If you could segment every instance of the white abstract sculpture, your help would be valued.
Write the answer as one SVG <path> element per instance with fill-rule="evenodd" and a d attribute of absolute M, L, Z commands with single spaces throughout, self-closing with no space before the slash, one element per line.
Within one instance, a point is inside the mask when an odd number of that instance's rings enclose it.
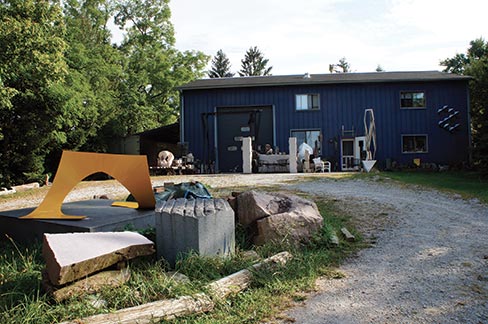
<path fill-rule="evenodd" d="M 377 149 L 376 142 L 376 129 L 374 116 L 373 109 L 366 109 L 364 115 L 365 137 L 366 159 L 362 161 L 364 169 L 368 172 L 370 171 L 376 162 L 375 158 L 375 154 Z"/>

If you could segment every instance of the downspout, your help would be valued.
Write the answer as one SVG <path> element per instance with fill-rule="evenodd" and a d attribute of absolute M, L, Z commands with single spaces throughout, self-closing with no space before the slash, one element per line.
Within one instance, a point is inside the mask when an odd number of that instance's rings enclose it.
<path fill-rule="evenodd" d="M 181 90 L 179 90 L 180 98 L 180 142 L 183 143 L 185 142 L 184 123 L 184 100 L 183 91 Z"/>
<path fill-rule="evenodd" d="M 274 149 L 277 145 L 276 128 L 276 120 L 275 109 L 275 105 L 272 105 L 272 109 L 273 129 L 273 147 Z M 284 148 L 281 148 L 282 152 L 284 150 L 286 146 L 282 147 Z M 285 142 L 286 144 L 287 142 L 288 138 Z"/>
<path fill-rule="evenodd" d="M 467 117 L 468 145 L 468 162 L 469 166 L 472 166 L 473 162 L 473 153 L 472 132 L 471 118 L 470 107 L 470 98 L 469 83 L 472 81 L 468 81 L 467 83 L 466 90 L 466 94 L 467 100 L 466 104 L 467 110 Z"/>
<path fill-rule="evenodd" d="M 216 172 L 220 171 L 219 158 L 218 136 L 218 111 L 216 106 L 215 105 L 213 113 L 214 117 L 213 123 L 214 127 L 214 148 L 213 146 L 214 152 L 214 173 L 218 173 Z"/>

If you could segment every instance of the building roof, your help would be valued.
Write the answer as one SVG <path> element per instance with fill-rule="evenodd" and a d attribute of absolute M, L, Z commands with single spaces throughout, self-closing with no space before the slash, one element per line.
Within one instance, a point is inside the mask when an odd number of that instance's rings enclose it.
<path fill-rule="evenodd" d="M 374 83 L 397 82 L 417 82 L 463 80 L 467 81 L 471 77 L 450 73 L 435 71 L 410 71 L 408 72 L 385 72 L 351 73 L 307 74 L 298 75 L 272 76 L 242 77 L 218 78 L 202 79 L 196 80 L 177 88 L 180 90 L 192 90 L 205 89 L 228 88 L 257 87 L 296 85 L 338 84 L 351 83 Z"/>
<path fill-rule="evenodd" d="M 140 136 L 144 138 L 150 139 L 155 141 L 171 143 L 175 143 L 179 142 L 180 130 L 180 125 L 178 121 L 176 123 L 149 130 L 135 134 Z"/>

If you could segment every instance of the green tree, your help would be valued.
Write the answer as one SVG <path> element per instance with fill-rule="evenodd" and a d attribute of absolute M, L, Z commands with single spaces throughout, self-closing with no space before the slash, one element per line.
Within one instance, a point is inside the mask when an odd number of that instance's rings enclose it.
<path fill-rule="evenodd" d="M 2 98 L 0 102 L 0 127 L 2 135 L 0 139 L 0 184 L 9 185 L 27 180 L 38 180 L 44 171 L 44 158 L 63 138 L 59 130 L 64 126 L 63 114 L 64 103 L 58 92 L 60 86 L 64 81 L 67 71 L 64 55 L 66 44 L 63 38 L 65 30 L 60 6 L 56 1 L 40 0 L 1 0 L 0 5 L 0 82 Z"/>
<path fill-rule="evenodd" d="M 120 104 L 118 88 L 123 78 L 122 67 L 124 63 L 124 59 L 119 50 L 111 44 L 111 33 L 107 26 L 108 21 L 113 13 L 109 3 L 105 0 L 66 0 L 65 4 L 64 15 L 67 28 L 66 38 L 69 48 L 65 55 L 69 68 L 66 82 L 62 91 L 66 99 L 66 120 L 69 120 L 69 125 L 65 125 L 64 131 L 66 138 L 63 148 L 92 151 L 105 151 L 109 139 L 99 135 L 99 131 L 111 120 L 116 117 L 116 112 Z"/>
<path fill-rule="evenodd" d="M 171 14 L 168 0 L 117 0 L 116 5 L 115 23 L 126 32 L 125 39 L 119 48 L 128 61 L 124 67 L 124 79 L 119 88 L 123 104 L 119 108 L 116 118 L 111 126 L 116 136 L 126 136 L 152 128 L 174 122 L 178 118 L 179 95 L 175 88 L 196 78 L 202 77 L 204 69 L 209 58 L 201 52 L 192 51 L 180 52 L 175 47 L 174 29 L 170 21 Z"/>
<path fill-rule="evenodd" d="M 267 67 L 269 60 L 264 58 L 264 56 L 259 50 L 256 46 L 248 49 L 246 52 L 244 59 L 241 60 L 241 70 L 238 72 L 240 76 L 264 76 L 271 75 L 272 65 L 271 67 Z"/>
<path fill-rule="evenodd" d="M 473 156 L 475 165 L 480 168 L 483 172 L 488 173 L 488 42 L 485 42 L 483 38 L 479 38 L 471 42 L 466 54 L 456 54 L 453 58 L 449 58 L 441 61 L 441 65 L 445 67 L 444 71 L 454 73 L 471 76 L 473 80 L 469 81 L 471 125 L 473 144 Z"/>
<path fill-rule="evenodd" d="M 211 78 L 234 77 L 234 73 L 231 73 L 230 68 L 231 66 L 230 61 L 224 52 L 220 49 L 214 57 L 212 61 L 212 65 L 211 69 L 208 73 L 208 76 Z"/>
<path fill-rule="evenodd" d="M 378 64 L 375 70 L 377 72 L 385 72 L 385 71 L 382 66 Z"/>

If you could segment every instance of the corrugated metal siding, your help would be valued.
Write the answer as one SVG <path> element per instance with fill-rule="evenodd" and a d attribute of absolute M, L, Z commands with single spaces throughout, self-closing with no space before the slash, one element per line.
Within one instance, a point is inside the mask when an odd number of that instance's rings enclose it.
<path fill-rule="evenodd" d="M 373 108 L 376 122 L 378 149 L 376 158 L 381 162 L 388 158 L 404 163 L 409 163 L 414 158 L 421 158 L 422 162 L 451 163 L 467 161 L 468 155 L 467 85 L 466 81 L 441 81 L 443 82 L 364 84 L 266 87 L 199 90 L 183 90 L 184 102 L 184 136 L 196 158 L 203 159 L 205 150 L 214 148 L 214 117 L 208 117 L 210 148 L 204 148 L 204 136 L 201 118 L 202 113 L 213 113 L 216 107 L 271 105 L 275 107 L 276 145 L 286 152 L 288 145 L 288 139 L 291 129 L 321 129 L 323 133 L 322 151 L 324 157 L 339 158 L 341 128 L 348 130 L 354 127 L 357 137 L 364 134 L 363 116 L 365 108 Z M 460 112 L 461 129 L 453 134 L 438 127 L 439 116 L 436 109 L 448 104 Z M 401 141 L 401 134 L 427 134 L 429 152 L 420 154 L 402 154 Z M 400 109 L 400 91 L 418 91 L 425 91 L 427 109 Z M 320 94 L 320 111 L 295 111 L 295 94 Z"/>

